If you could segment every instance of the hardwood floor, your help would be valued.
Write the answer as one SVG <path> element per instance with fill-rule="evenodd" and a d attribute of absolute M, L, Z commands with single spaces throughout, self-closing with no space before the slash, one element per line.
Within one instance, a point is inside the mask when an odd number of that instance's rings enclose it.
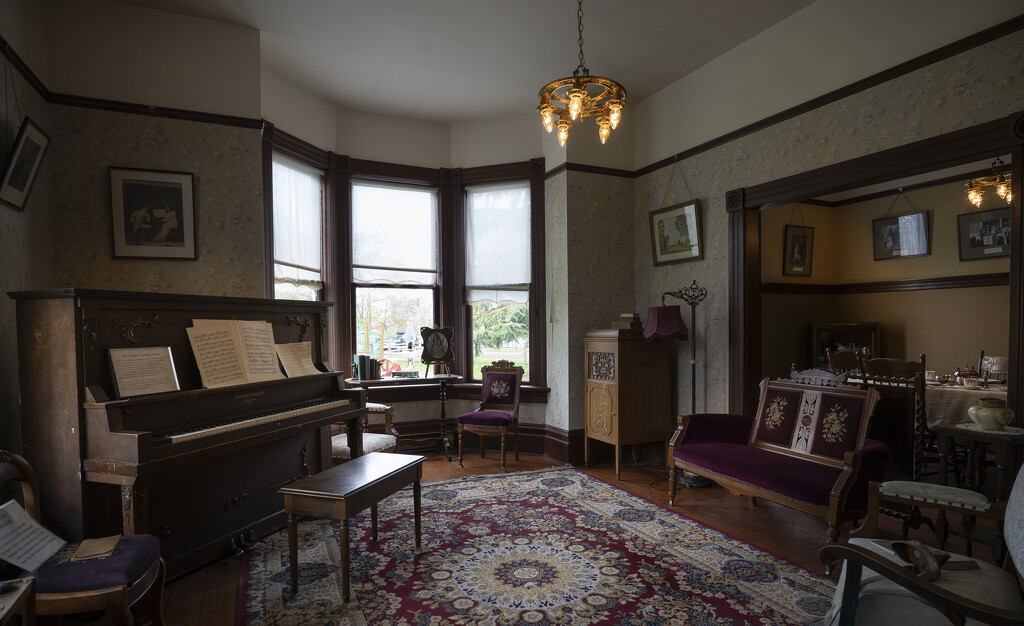
<path fill-rule="evenodd" d="M 824 567 L 817 559 L 817 551 L 825 542 L 825 522 L 821 519 L 771 503 L 759 501 L 754 506 L 749 498 L 734 496 L 720 486 L 700 488 L 679 488 L 673 510 L 813 571 L 824 572 Z M 240 558 L 226 557 L 201 569 L 170 582 L 165 589 L 165 617 L 168 624 L 174 626 L 220 626 L 233 623 L 240 571 Z M 616 480 L 612 463 L 588 468 L 576 468 L 662 506 L 668 507 L 667 472 L 663 467 L 624 463 L 621 480 Z M 467 476 L 501 473 L 498 454 L 489 452 L 484 460 L 475 453 L 464 458 L 465 468 L 460 470 L 456 459 L 449 463 L 441 452 L 426 454 L 423 477 L 424 484 Z M 509 472 L 552 468 L 560 465 L 551 460 L 537 456 L 522 455 L 517 463 L 510 453 L 508 463 Z M 899 529 L 896 520 L 884 517 L 881 522 L 887 535 L 895 536 Z M 911 537 L 934 545 L 934 536 L 926 529 L 912 532 Z M 68 620 L 64 623 L 102 625 L 110 623 L 103 617 L 87 622 Z M 947 545 L 948 550 L 963 551 L 963 542 L 953 538 Z M 976 547 L 975 556 L 987 556 L 987 552 Z"/>

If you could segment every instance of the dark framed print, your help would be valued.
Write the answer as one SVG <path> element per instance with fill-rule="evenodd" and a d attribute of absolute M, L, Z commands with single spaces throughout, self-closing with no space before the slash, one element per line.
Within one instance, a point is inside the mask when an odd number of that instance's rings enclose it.
<path fill-rule="evenodd" d="M 928 230 L 929 223 L 927 211 L 897 216 L 875 219 L 872 223 L 875 260 L 921 256 L 930 254 L 930 246 Z"/>
<path fill-rule="evenodd" d="M 957 215 L 957 227 L 960 261 L 972 260 L 1001 257 L 1010 255 L 1010 241 L 1011 223 L 1010 208 L 1006 207 L 987 211 L 963 214 Z"/>
<path fill-rule="evenodd" d="M 25 116 L 7 162 L 0 188 L 0 201 L 18 210 L 24 210 L 28 197 L 36 178 L 50 139 L 46 133 L 29 118 Z"/>
<path fill-rule="evenodd" d="M 453 339 L 454 333 L 454 327 L 449 326 L 442 328 L 421 327 L 421 334 L 423 345 L 421 359 L 427 366 L 439 363 L 449 365 L 454 363 Z"/>
<path fill-rule="evenodd" d="M 185 259 L 196 259 L 193 174 L 189 173 L 110 167 L 114 252 L 114 257 Z"/>
<path fill-rule="evenodd" d="M 654 266 L 703 259 L 703 254 L 699 205 L 696 199 L 654 211 L 650 213 L 650 224 Z"/>
<path fill-rule="evenodd" d="M 784 234 L 783 265 L 783 275 L 804 276 L 810 277 L 813 248 L 814 229 L 811 227 L 786 224 Z"/>

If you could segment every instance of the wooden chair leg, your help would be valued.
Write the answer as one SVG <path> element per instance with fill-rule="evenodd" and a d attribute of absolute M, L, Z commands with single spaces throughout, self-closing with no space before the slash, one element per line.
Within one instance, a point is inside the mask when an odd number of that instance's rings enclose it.
<path fill-rule="evenodd" d="M 164 618 L 162 610 L 163 606 L 163 594 L 166 575 L 166 565 L 163 559 L 161 558 L 157 577 L 149 591 L 150 599 L 150 618 L 152 626 L 164 626 Z"/>
<path fill-rule="evenodd" d="M 458 428 L 458 455 L 459 467 L 463 469 L 463 444 L 464 434 L 463 427 L 460 425 Z"/>
<path fill-rule="evenodd" d="M 676 493 L 676 485 L 677 471 L 675 465 L 671 464 L 669 467 L 668 484 L 668 488 L 669 506 L 673 506 Z"/>
<path fill-rule="evenodd" d="M 506 434 L 500 434 L 501 446 L 501 459 L 502 473 L 506 472 Z"/>
<path fill-rule="evenodd" d="M 108 617 L 115 626 L 133 626 L 134 622 L 134 618 L 129 608 L 120 603 L 113 603 L 107 607 L 106 613 Z"/>
<path fill-rule="evenodd" d="M 485 458 L 484 444 L 485 437 L 482 435 L 477 434 L 479 435 L 478 436 L 480 444 L 480 456 L 481 458 Z"/>
<path fill-rule="evenodd" d="M 518 426 L 518 422 L 514 426 L 514 440 L 515 458 L 516 462 L 520 460 L 519 453 Z"/>

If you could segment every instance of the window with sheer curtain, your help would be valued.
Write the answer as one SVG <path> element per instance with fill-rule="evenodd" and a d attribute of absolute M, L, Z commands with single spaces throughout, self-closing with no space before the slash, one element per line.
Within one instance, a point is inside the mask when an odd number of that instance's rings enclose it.
<path fill-rule="evenodd" d="M 323 175 L 320 171 L 275 152 L 272 157 L 273 217 L 274 241 L 274 297 L 280 299 L 317 300 L 322 286 L 322 271 Z"/>
<path fill-rule="evenodd" d="M 529 293 L 531 278 L 531 189 L 529 181 L 518 181 L 511 183 L 471 186 L 466 188 L 466 301 L 471 310 L 473 353 L 472 377 L 480 378 L 480 368 L 496 360 L 503 359 L 513 361 L 525 369 L 524 380 L 529 380 Z"/>
<path fill-rule="evenodd" d="M 408 185 L 393 185 L 356 181 L 352 185 L 352 219 L 353 281 L 355 285 L 356 320 L 356 351 L 387 360 L 384 367 L 389 370 L 416 368 L 421 347 L 420 327 L 435 325 L 435 291 L 438 285 L 438 235 L 437 194 L 435 189 Z"/>

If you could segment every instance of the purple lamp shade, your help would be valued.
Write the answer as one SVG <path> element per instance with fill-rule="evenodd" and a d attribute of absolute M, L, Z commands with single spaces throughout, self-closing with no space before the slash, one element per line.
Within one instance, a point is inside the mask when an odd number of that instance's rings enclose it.
<path fill-rule="evenodd" d="M 643 330 L 645 339 L 649 342 L 654 340 L 669 341 L 675 338 L 685 340 L 688 336 L 688 331 L 681 317 L 681 310 L 678 305 L 649 307 L 647 326 Z"/>

